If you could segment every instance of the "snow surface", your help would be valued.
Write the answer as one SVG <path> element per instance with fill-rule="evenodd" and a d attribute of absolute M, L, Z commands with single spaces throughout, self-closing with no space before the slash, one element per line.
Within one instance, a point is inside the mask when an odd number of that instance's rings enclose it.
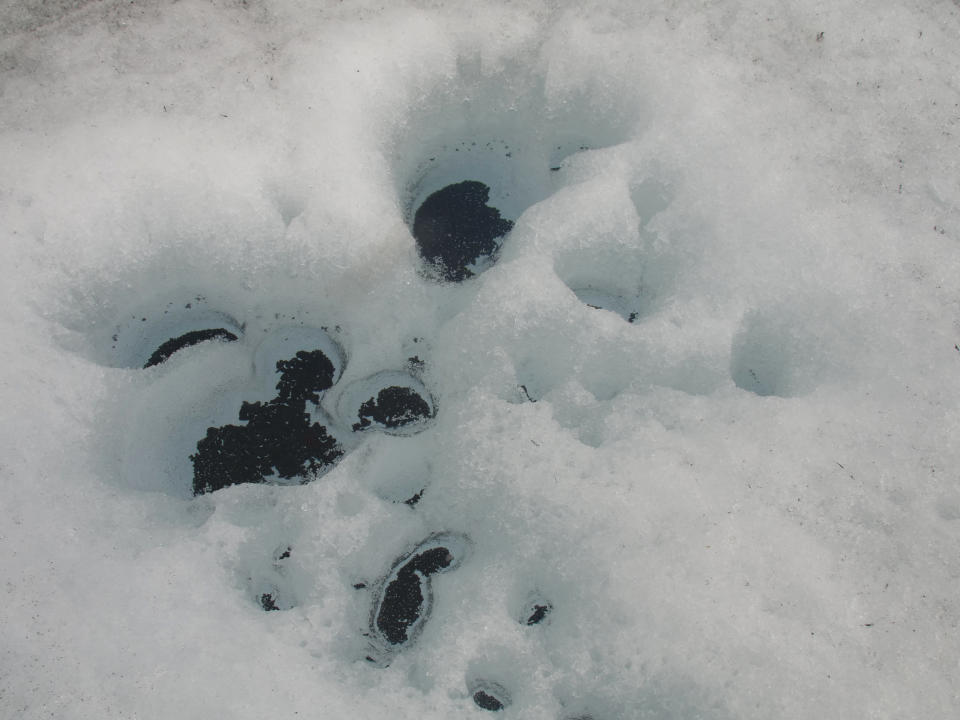
<path fill-rule="evenodd" d="M 955 718 L 960 709 L 960 6 L 952 0 L 797 2 L 410 2 L 3 0 L 0 4 L 0 247 L 3 395 L 0 471 L 0 716 L 7 718 L 484 718 L 473 693 L 502 694 L 504 718 L 680 719 Z M 342 376 L 315 409 L 344 443 L 344 460 L 309 484 L 243 484 L 192 497 L 189 456 L 206 428 L 236 421 L 240 403 L 271 398 L 263 368 L 287 347 L 262 344 L 287 327 L 342 349 Z M 491 266 L 463 283 L 437 283 L 419 259 L 409 225 L 422 198 L 459 180 L 482 181 L 513 228 Z M 437 533 L 470 540 L 463 562 L 429 579 L 433 611 L 388 662 L 370 663 L 371 613 L 391 569 Z M 379 373 L 410 372 L 412 356 L 436 415 L 416 434 L 354 433 L 336 418 L 350 387 Z M 172 327 L 195 331 L 195 316 L 162 317 L 189 304 L 239 339 L 196 344 L 145 370 L 141 367 Z M 526 624 L 537 603 L 551 606 L 541 623 Z"/>

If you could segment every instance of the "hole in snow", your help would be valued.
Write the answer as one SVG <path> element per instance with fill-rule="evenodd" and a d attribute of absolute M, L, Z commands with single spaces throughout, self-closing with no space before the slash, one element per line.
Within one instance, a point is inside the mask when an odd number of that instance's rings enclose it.
<path fill-rule="evenodd" d="M 619 315 L 629 323 L 633 323 L 640 317 L 642 310 L 642 305 L 639 298 L 632 298 L 626 297 L 591 287 L 572 289 L 579 300 L 591 308 L 610 311 Z"/>
<path fill-rule="evenodd" d="M 559 277 L 585 306 L 590 308 L 614 313 L 630 323 L 637 323 L 653 310 L 650 297 L 643 284 L 645 268 L 645 253 L 641 250 L 642 240 L 638 237 L 626 237 L 596 236 L 583 239 L 583 247 L 571 248 L 559 252 L 555 259 L 554 268 Z"/>
<path fill-rule="evenodd" d="M 627 115 L 612 107 L 600 113 L 588 98 L 555 103 L 544 95 L 544 79 L 536 73 L 515 72 L 488 75 L 466 60 L 462 60 L 456 80 L 438 77 L 436 87 L 399 119 L 399 132 L 389 139 L 391 164 L 404 217 L 416 241 L 417 250 L 426 263 L 425 276 L 444 281 L 461 281 L 487 269 L 494 261 L 507 233 L 523 213 L 570 181 L 565 172 L 567 157 L 590 149 L 610 146 L 628 138 Z"/>
<path fill-rule="evenodd" d="M 196 345 L 213 340 L 226 342 L 238 340 L 243 334 L 243 330 L 237 321 L 228 315 L 211 307 L 204 296 L 196 295 L 184 300 L 157 304 L 129 312 L 124 320 L 116 324 L 109 339 L 105 360 L 107 364 L 114 367 L 147 368 L 158 365 Z"/>
<path fill-rule="evenodd" d="M 810 393 L 820 384 L 835 373 L 836 368 L 831 367 L 827 358 L 824 334 L 826 327 L 817 332 L 809 326 L 809 321 L 799 317 L 793 309 L 785 305 L 762 312 L 752 312 L 745 317 L 739 331 L 732 341 L 730 369 L 731 377 L 737 386 L 760 396 L 793 397 Z"/>
<path fill-rule="evenodd" d="M 345 390 L 337 402 L 338 414 L 343 424 L 355 431 L 374 429 L 393 435 L 411 435 L 422 431 L 436 413 L 434 401 L 422 383 L 411 375 L 400 371 L 384 371 L 353 383 Z"/>
<path fill-rule="evenodd" d="M 549 622 L 549 616 L 553 609 L 553 605 L 538 589 L 527 594 L 519 606 L 514 606 L 513 614 L 517 622 L 524 626 L 532 626 Z"/>
<path fill-rule="evenodd" d="M 360 473 L 362 484 L 380 498 L 388 502 L 413 507 L 422 499 L 430 484 L 432 472 L 429 460 L 430 452 L 417 437 L 389 435 L 383 432 L 365 436 L 364 446 L 360 453 Z"/>
<path fill-rule="evenodd" d="M 264 552 L 263 540 L 259 538 L 245 544 L 236 572 L 242 579 L 252 600 L 266 613 L 291 609 L 299 604 L 296 589 L 296 577 L 291 577 L 289 564 L 293 548 L 285 544 L 275 550 L 271 557 Z"/>
<path fill-rule="evenodd" d="M 371 615 L 370 632 L 375 641 L 370 660 L 383 663 L 390 652 L 413 641 L 421 631 L 430 614 L 433 600 L 430 576 L 449 571 L 462 564 L 470 543 L 465 536 L 452 533 L 437 533 L 427 538 L 412 551 L 399 558 L 379 585 Z"/>

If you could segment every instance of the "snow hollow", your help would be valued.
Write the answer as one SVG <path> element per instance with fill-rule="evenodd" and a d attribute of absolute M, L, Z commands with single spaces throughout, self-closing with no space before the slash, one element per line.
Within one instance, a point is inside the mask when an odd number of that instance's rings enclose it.
<path fill-rule="evenodd" d="M 951 0 L 830 4 L 655 2 L 388 3 L 231 0 L 40 2 L 0 2 L 0 281 L 3 362 L 0 484 L 0 716 L 12 718 L 447 718 L 780 720 L 955 717 L 960 708 L 960 261 L 960 7 Z"/>

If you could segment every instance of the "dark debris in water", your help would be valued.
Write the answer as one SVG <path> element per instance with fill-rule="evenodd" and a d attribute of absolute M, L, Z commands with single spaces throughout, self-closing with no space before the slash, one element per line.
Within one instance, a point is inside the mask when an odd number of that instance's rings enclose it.
<path fill-rule="evenodd" d="M 476 705 L 482 709 L 493 711 L 499 711 L 504 709 L 503 703 L 495 697 L 482 690 L 478 690 L 473 695 L 473 699 Z"/>
<path fill-rule="evenodd" d="M 409 639 L 408 630 L 420 619 L 424 609 L 425 599 L 423 584 L 429 576 L 449 566 L 454 559 L 452 553 L 446 547 L 435 547 L 413 556 L 395 572 L 393 578 L 386 585 L 375 620 L 376 628 L 391 645 L 398 645 L 404 643 Z"/>
<path fill-rule="evenodd" d="M 177 337 L 167 340 L 154 351 L 143 367 L 148 368 L 163 363 L 179 350 L 198 344 L 205 341 L 215 339 L 223 341 L 235 341 L 239 338 L 233 333 L 223 328 L 213 328 L 215 329 L 194 330 Z M 113 340 L 116 341 L 117 336 L 115 334 Z"/>
<path fill-rule="evenodd" d="M 276 604 L 273 595 L 270 593 L 263 593 L 260 597 L 260 604 L 264 611 L 278 611 L 280 608 Z"/>
<path fill-rule="evenodd" d="M 513 221 L 502 218 L 498 209 L 487 205 L 490 188 L 482 182 L 468 180 L 447 186 L 429 196 L 415 213 L 412 231 L 421 257 L 436 269 L 445 281 L 458 282 L 474 276 L 469 267 L 482 258 L 493 256 L 499 248 L 498 240 L 513 228 Z"/>
<path fill-rule="evenodd" d="M 277 385 L 278 397 L 266 403 L 242 403 L 238 418 L 247 425 L 228 425 L 208 428 L 206 436 L 197 443 L 197 452 L 190 457 L 194 467 L 193 489 L 195 494 L 210 492 L 235 484 L 264 482 L 266 478 L 275 474 L 281 478 L 292 479 L 327 469 L 338 461 L 345 452 L 323 425 L 311 422 L 306 406 L 307 400 L 318 401 L 320 392 L 332 386 L 334 366 L 321 351 L 299 351 L 293 359 L 276 363 L 281 376 Z"/>
<path fill-rule="evenodd" d="M 482 709 L 490 711 L 500 711 L 511 704 L 510 696 L 506 689 L 497 683 L 481 680 L 471 684 L 470 691 L 475 704 Z"/>
<path fill-rule="evenodd" d="M 381 389 L 376 397 L 372 397 L 362 404 L 358 412 L 359 422 L 351 426 L 354 431 L 364 430 L 374 424 L 389 429 L 396 429 L 410 424 L 428 419 L 431 415 L 431 410 L 427 401 L 411 388 L 399 386 L 392 386 Z"/>
<path fill-rule="evenodd" d="M 532 609 L 533 611 L 526 620 L 526 625 L 530 626 L 538 624 L 544 620 L 549 612 L 552 610 L 552 606 L 548 603 L 542 604 L 534 604 Z"/>
<path fill-rule="evenodd" d="M 410 507 L 414 507 L 421 499 L 425 490 L 426 489 L 422 489 L 413 495 L 413 496 L 402 502 Z"/>
<path fill-rule="evenodd" d="M 276 362 L 277 372 L 281 373 L 281 378 L 276 387 L 278 394 L 278 401 L 285 402 L 309 400 L 315 403 L 319 402 L 319 393 L 332 387 L 335 371 L 334 366 L 330 359 L 320 350 L 298 351 L 293 359 Z"/>

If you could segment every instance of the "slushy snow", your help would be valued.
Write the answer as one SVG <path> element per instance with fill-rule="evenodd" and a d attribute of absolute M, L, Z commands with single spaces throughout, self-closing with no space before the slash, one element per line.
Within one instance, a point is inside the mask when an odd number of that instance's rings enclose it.
<path fill-rule="evenodd" d="M 956 718 L 960 707 L 960 6 L 953 0 L 709 3 L 690 0 L 570 2 L 409 2 L 1 0 L 0 14 L 0 312 L 3 403 L 0 464 L 0 716 L 7 718 L 470 718 L 762 720 Z M 216 484 L 195 483 L 199 456 L 246 462 L 215 470 Z"/>

